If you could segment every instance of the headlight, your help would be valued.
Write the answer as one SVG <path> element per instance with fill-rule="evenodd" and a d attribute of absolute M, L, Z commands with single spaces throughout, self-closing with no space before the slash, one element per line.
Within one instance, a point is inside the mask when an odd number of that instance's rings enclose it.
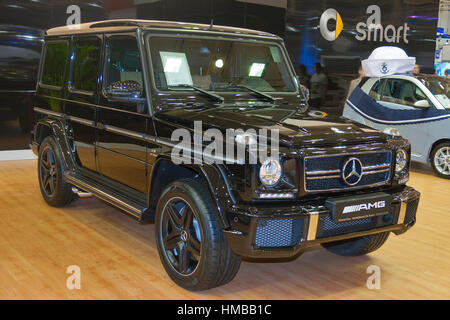
<path fill-rule="evenodd" d="M 396 167 L 395 169 L 396 173 L 400 173 L 406 168 L 408 161 L 408 156 L 405 150 L 401 149 L 399 149 L 396 154 Z"/>
<path fill-rule="evenodd" d="M 279 161 L 278 160 L 270 159 L 266 159 L 262 164 L 259 172 L 259 176 L 261 181 L 264 185 L 268 187 L 272 187 L 276 185 L 279 181 L 281 179 L 282 171 L 281 165 Z"/>

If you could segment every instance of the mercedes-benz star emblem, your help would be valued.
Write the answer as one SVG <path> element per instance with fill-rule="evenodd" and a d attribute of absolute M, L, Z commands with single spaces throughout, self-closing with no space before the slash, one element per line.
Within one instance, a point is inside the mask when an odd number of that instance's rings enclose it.
<path fill-rule="evenodd" d="M 186 242 L 188 237 L 188 235 L 186 231 L 184 230 L 182 230 L 180 236 L 181 236 L 181 240 L 184 242 Z"/>
<path fill-rule="evenodd" d="M 350 186 L 354 186 L 358 184 L 361 180 L 363 176 L 363 166 L 360 160 L 356 158 L 352 157 L 347 160 L 344 165 L 342 171 L 342 178 L 345 183 Z"/>

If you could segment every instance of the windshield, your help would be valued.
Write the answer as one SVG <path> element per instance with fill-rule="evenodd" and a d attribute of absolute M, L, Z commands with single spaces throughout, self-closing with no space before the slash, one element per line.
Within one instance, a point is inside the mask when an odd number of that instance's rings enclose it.
<path fill-rule="evenodd" d="M 450 81 L 444 78 L 438 77 L 434 78 L 426 79 L 428 78 L 422 78 L 421 80 L 423 83 L 430 91 L 436 98 L 446 109 L 450 109 Z"/>
<path fill-rule="evenodd" d="M 174 37 L 161 37 L 149 36 L 147 40 L 151 49 L 151 57 L 156 88 L 162 91 L 169 90 L 174 87 L 183 87 L 193 86 L 205 90 L 222 92 L 231 91 L 248 91 L 242 86 L 262 92 L 296 92 L 296 88 L 279 45 L 256 42 L 250 42 L 230 40 L 199 39 Z"/>

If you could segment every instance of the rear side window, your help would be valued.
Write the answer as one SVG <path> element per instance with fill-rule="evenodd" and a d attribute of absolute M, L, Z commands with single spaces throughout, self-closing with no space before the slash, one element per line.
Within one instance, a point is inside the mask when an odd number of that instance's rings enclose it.
<path fill-rule="evenodd" d="M 97 80 L 100 62 L 100 47 L 101 43 L 99 39 L 79 39 L 74 41 L 74 62 L 72 84 L 73 88 L 85 91 L 95 91 L 97 87 Z"/>
<path fill-rule="evenodd" d="M 46 85 L 49 85 L 58 87 L 62 87 L 64 82 L 64 72 L 65 68 L 66 60 L 68 56 L 68 42 L 50 42 L 46 44 L 45 53 L 44 65 L 42 74 L 42 78 L 41 82 Z"/>

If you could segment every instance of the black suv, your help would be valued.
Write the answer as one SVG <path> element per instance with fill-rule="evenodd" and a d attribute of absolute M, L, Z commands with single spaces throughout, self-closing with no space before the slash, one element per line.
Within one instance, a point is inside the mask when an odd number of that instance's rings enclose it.
<path fill-rule="evenodd" d="M 321 245 L 332 252 L 346 256 L 364 255 L 377 249 L 387 240 L 389 233 L 402 234 L 415 224 L 420 193 L 405 185 L 409 178 L 410 144 L 400 137 L 386 134 L 341 118 L 331 119 L 308 113 L 307 103 L 287 55 L 282 39 L 271 34 L 244 29 L 199 24 L 136 20 L 113 20 L 51 29 L 46 33 L 38 80 L 35 111 L 38 118 L 31 149 L 38 155 L 38 177 L 43 198 L 52 206 L 67 206 L 79 196 L 92 195 L 107 202 L 142 221 L 155 221 L 156 239 L 162 263 L 170 276 L 178 285 L 191 290 L 202 290 L 222 285 L 232 280 L 240 267 L 241 257 L 262 258 L 284 258 L 296 256 L 312 246 Z M 232 142 L 245 147 L 243 156 L 230 159 L 216 151 L 208 161 L 197 161 L 204 145 L 208 145 L 215 139 L 196 140 L 195 131 L 199 122 L 203 133 L 212 130 L 218 135 L 232 129 L 237 131 Z M 278 142 L 278 156 L 270 150 L 270 157 L 250 163 L 252 140 L 262 145 L 261 132 L 265 129 L 278 134 L 264 138 L 272 143 Z M 194 135 L 182 152 L 192 147 L 194 152 L 184 154 L 187 161 L 174 161 L 173 150 L 180 147 L 174 139 L 180 131 Z M 215 138 L 216 147 L 226 141 Z"/>

